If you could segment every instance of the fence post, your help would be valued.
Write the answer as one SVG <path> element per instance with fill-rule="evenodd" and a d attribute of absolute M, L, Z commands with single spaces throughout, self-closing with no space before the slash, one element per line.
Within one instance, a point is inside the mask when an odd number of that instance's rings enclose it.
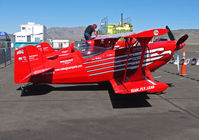
<path fill-rule="evenodd" d="M 6 48 L 4 48 L 4 58 L 5 68 L 6 66 Z"/>

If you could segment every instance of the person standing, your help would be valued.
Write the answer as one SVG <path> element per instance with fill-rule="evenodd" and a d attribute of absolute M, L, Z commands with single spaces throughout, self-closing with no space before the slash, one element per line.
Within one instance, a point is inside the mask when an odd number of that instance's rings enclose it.
<path fill-rule="evenodd" d="M 97 32 L 94 30 L 97 28 L 97 24 L 94 24 L 92 25 L 87 26 L 87 27 L 84 32 L 84 36 L 86 40 L 91 40 L 91 36 L 94 31 L 95 36 L 97 36 Z"/>

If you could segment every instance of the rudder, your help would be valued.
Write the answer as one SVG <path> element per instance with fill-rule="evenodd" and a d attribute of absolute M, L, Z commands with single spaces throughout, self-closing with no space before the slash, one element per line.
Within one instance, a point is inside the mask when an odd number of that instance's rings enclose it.
<path fill-rule="evenodd" d="M 31 75 L 35 72 L 42 68 L 44 68 L 44 64 L 43 66 L 45 60 L 43 56 L 43 50 L 41 45 L 33 46 L 34 45 L 30 45 L 25 47 L 24 47 L 15 51 L 15 65 L 14 72 L 15 78 L 14 76 L 15 82 L 16 83 L 25 83 L 29 82 Z"/>

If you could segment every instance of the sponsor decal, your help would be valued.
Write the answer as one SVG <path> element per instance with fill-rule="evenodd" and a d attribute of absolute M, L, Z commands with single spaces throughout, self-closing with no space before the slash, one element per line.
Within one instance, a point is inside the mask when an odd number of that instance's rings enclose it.
<path fill-rule="evenodd" d="M 71 64 L 69 63 L 73 62 L 73 57 L 72 59 L 64 60 L 60 61 L 61 64 Z"/>
<path fill-rule="evenodd" d="M 18 51 L 17 50 L 17 55 L 22 54 L 24 54 L 24 50 L 22 49 Z"/>
<path fill-rule="evenodd" d="M 159 31 L 158 30 L 154 30 L 154 34 L 155 36 L 159 35 Z"/>
<path fill-rule="evenodd" d="M 42 45 L 38 45 L 37 48 L 40 48 L 41 46 Z"/>
<path fill-rule="evenodd" d="M 68 53 L 70 51 L 66 50 L 65 51 L 61 51 L 61 53 Z"/>
<path fill-rule="evenodd" d="M 101 57 L 94 57 L 96 58 L 92 58 L 91 61 L 95 61 L 100 60 L 103 58 Z"/>
<path fill-rule="evenodd" d="M 154 89 L 156 87 L 154 86 L 145 86 L 147 87 L 143 87 L 131 89 L 132 94 L 133 93 L 138 92 L 148 91 L 146 90 Z"/>
<path fill-rule="evenodd" d="M 31 55 L 29 56 L 29 60 L 32 61 L 39 60 L 38 55 L 39 54 L 34 54 L 36 55 Z"/>
<path fill-rule="evenodd" d="M 64 67 L 66 68 L 55 69 L 55 71 L 62 71 L 67 70 L 65 71 L 69 70 L 72 70 L 77 69 L 82 67 L 82 65 L 74 65 L 76 66 Z"/>
<path fill-rule="evenodd" d="M 58 56 L 66 56 L 70 54 L 68 53 L 64 54 L 64 53 Z"/>
<path fill-rule="evenodd" d="M 23 60 L 22 57 L 19 57 L 18 60 L 21 61 Z"/>
<path fill-rule="evenodd" d="M 23 56 L 23 63 L 25 61 L 26 62 L 27 61 L 27 57 L 25 56 Z"/>

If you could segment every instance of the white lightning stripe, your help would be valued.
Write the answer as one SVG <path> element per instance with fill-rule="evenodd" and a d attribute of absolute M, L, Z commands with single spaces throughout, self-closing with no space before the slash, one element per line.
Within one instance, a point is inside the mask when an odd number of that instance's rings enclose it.
<path fill-rule="evenodd" d="M 170 54 L 172 53 L 171 50 L 166 51 L 163 50 L 165 49 L 163 48 L 157 48 L 159 49 L 147 50 L 145 53 L 144 59 L 145 58 L 143 62 L 144 64 L 141 66 L 147 66 L 153 63 L 153 60 L 154 61 L 159 59 L 165 56 L 162 55 L 166 54 Z M 137 56 L 139 57 L 129 58 L 129 60 L 138 60 L 127 64 L 130 65 L 135 65 L 127 68 L 128 69 L 133 69 L 131 70 L 138 68 L 139 66 L 139 62 L 141 61 L 139 61 L 141 56 Z M 91 74 L 88 76 L 93 76 L 102 74 L 106 73 L 122 71 L 126 69 L 125 68 L 121 68 L 119 69 L 106 71 L 97 73 Z M 87 72 L 91 72 L 105 69 L 111 68 L 115 68 L 127 65 L 125 64 L 119 64 L 121 65 L 117 65 L 105 67 L 97 69 L 90 70 Z M 116 63 L 124 62 L 127 60 L 125 59 L 126 60 L 121 60 L 113 62 L 109 62 L 95 65 L 91 66 L 87 66 L 86 68 L 90 68 L 92 67 L 104 65 L 113 63 L 117 64 Z M 109 59 L 100 59 L 102 60 L 97 60 L 84 63 L 85 64 L 97 62 L 107 60 Z M 136 52 L 138 53 L 130 54 L 130 56 L 135 56 L 140 55 L 143 53 L 141 52 Z M 122 58 L 127 56 L 129 55 L 122 55 L 124 56 L 119 56 L 115 57 L 116 58 L 114 59 Z M 157 52 L 155 51 L 164 51 L 164 52 L 160 53 L 162 54 L 155 53 L 153 52 Z M 156 84 L 150 80 L 146 80 L 149 82 L 154 85 Z M 149 54 L 149 53 L 153 53 L 153 54 Z M 114 57 L 111 58 L 112 60 Z M 152 62 L 148 62 L 151 61 L 152 61 Z"/>
<path fill-rule="evenodd" d="M 153 63 L 154 62 L 147 62 L 149 63 L 145 63 L 141 66 L 147 66 Z"/>
<path fill-rule="evenodd" d="M 134 60 L 140 60 L 141 58 L 141 56 L 136 56 L 138 57 L 129 58 L 129 61 Z"/>
<path fill-rule="evenodd" d="M 83 63 L 86 64 L 90 64 L 91 63 L 103 61 L 112 59 L 116 58 L 115 59 L 126 57 L 129 55 L 123 55 L 121 56 L 112 57 L 108 58 L 102 59 L 90 61 Z M 141 55 L 141 52 L 137 52 L 137 53 L 130 54 L 129 56 L 137 56 Z"/>
<path fill-rule="evenodd" d="M 125 68 L 120 68 L 122 69 L 112 70 L 103 72 L 91 74 L 88 76 L 93 76 L 103 74 L 112 72 L 116 72 L 125 70 Z M 137 66 L 133 66 L 131 67 L 126 68 L 128 69 L 135 69 L 139 67 Z"/>
<path fill-rule="evenodd" d="M 122 69 L 114 70 L 107 71 L 93 74 L 88 75 L 91 76 L 93 76 L 103 74 L 112 72 L 116 72 L 120 71 L 125 70 L 123 67 Z"/>
<path fill-rule="evenodd" d="M 89 70 L 86 72 L 89 72 L 101 70 L 111 68 L 115 68 L 123 66 L 127 65 L 126 64 L 123 64 L 119 65 L 114 65 L 107 67 L 100 68 L 98 69 Z"/>
<path fill-rule="evenodd" d="M 152 57 L 159 56 L 161 54 L 155 53 L 153 54 L 147 54 L 147 57 Z"/>
<path fill-rule="evenodd" d="M 169 54 L 171 55 L 172 52 L 169 50 L 168 51 L 164 51 L 164 52 L 160 54 L 156 53 L 151 54 L 147 54 L 147 57 L 152 57 L 160 55 Z"/>
<path fill-rule="evenodd" d="M 115 63 L 115 64 L 118 63 L 124 62 L 128 60 L 127 59 L 123 59 L 123 60 L 116 61 L 106 62 L 108 63 L 103 63 L 95 65 L 88 66 L 85 68 L 90 68 L 98 66 L 102 66 L 103 65 Z M 139 60 L 140 58 L 140 56 L 137 57 L 131 58 L 130 57 L 129 61 L 132 60 Z"/>
<path fill-rule="evenodd" d="M 110 61 L 112 62 L 103 63 L 95 65 L 88 66 L 85 68 L 90 68 L 103 65 L 110 64 L 114 63 L 114 61 Z"/>
<path fill-rule="evenodd" d="M 115 64 L 118 63 L 126 61 L 127 60 L 119 60 L 121 61 L 117 61 L 113 62 L 115 61 L 100 64 L 96 65 L 88 66 L 85 68 L 90 68 L 98 66 L 102 66 L 103 65 L 115 63 Z M 146 59 L 143 61 L 145 62 L 153 61 L 159 59 L 163 57 L 164 56 L 159 56 L 161 57 L 157 57 Z M 90 72 L 104 69 L 114 67 L 115 66 L 109 66 L 110 67 L 106 67 L 97 69 L 90 70 L 87 72 Z M 140 61 L 136 61 L 128 63 L 128 65 L 132 65 L 139 64 Z M 138 60 L 141 58 L 138 59 L 138 57 L 136 58 L 131 58 L 128 60 Z M 116 68 L 117 67 L 118 67 L 126 65 L 127 64 L 122 64 L 120 65 L 115 65 Z M 146 66 L 149 65 L 148 63 Z M 151 64 L 152 62 L 149 63 Z M 143 65 L 145 65 L 144 63 Z"/>
<path fill-rule="evenodd" d="M 147 50 L 147 53 L 152 53 L 158 51 L 164 51 L 164 48 L 156 48 L 158 49 Z"/>
<path fill-rule="evenodd" d="M 127 60 L 125 59 L 123 60 L 117 61 L 113 61 L 105 63 L 103 63 L 95 65 L 88 66 L 85 68 L 90 68 L 98 66 L 102 66 L 103 65 L 115 63 L 116 64 L 117 63 L 124 62 Z M 159 57 L 148 58 L 143 61 L 144 62 L 148 62 L 157 60 L 163 57 L 164 56 L 157 56 Z M 134 58 L 130 58 L 129 61 L 131 60 L 140 60 L 140 57 L 136 57 Z M 130 64 L 132 64 L 131 62 Z M 135 61 L 135 62 L 136 62 L 137 61 Z"/>
<path fill-rule="evenodd" d="M 101 68 L 97 69 L 88 70 L 87 72 L 91 72 L 105 69 L 111 68 L 115 68 L 119 67 L 126 66 L 126 64 L 121 64 L 119 65 L 115 65 Z M 128 65 L 134 65 L 139 64 L 139 61 L 134 61 L 136 62 L 128 63 Z"/>
<path fill-rule="evenodd" d="M 170 51 L 172 50 L 165 51 L 162 53 L 161 54 L 155 53 L 154 52 L 158 51 L 162 51 L 165 49 L 163 48 L 159 48 L 157 49 L 149 50 L 145 51 L 148 52 L 144 54 L 148 54 L 144 57 L 146 58 L 147 57 L 154 57 L 159 55 L 170 54 L 170 56 L 172 52 Z M 129 55 L 122 55 L 122 56 L 111 57 L 109 58 L 97 60 L 86 62 L 83 64 L 90 64 L 91 63 L 103 61 L 112 59 L 116 58 L 115 59 L 126 57 Z M 142 52 L 138 52 L 136 53 L 130 54 L 130 56 L 136 56 L 141 55 Z M 154 54 L 149 54 L 149 53 L 153 53 Z"/>
<path fill-rule="evenodd" d="M 142 52 L 139 52 L 135 53 L 129 55 L 131 56 L 137 56 L 142 54 Z"/>
<path fill-rule="evenodd" d="M 169 51 L 165 51 L 160 55 L 166 54 L 170 54 L 170 56 L 172 52 L 170 51 L 172 50 L 167 50 Z"/>
<path fill-rule="evenodd" d="M 123 56 L 112 57 L 104 59 L 95 60 L 93 61 L 86 62 L 83 64 L 87 64 L 91 63 L 103 61 L 112 59 L 116 58 L 115 59 L 126 57 L 129 55 L 121 55 Z"/>
<path fill-rule="evenodd" d="M 111 68 L 115 67 L 113 68 L 118 67 L 120 66 L 116 66 L 112 65 L 114 66 L 105 67 L 97 69 L 89 70 L 86 72 L 91 72 L 101 70 Z"/>
<path fill-rule="evenodd" d="M 122 69 L 119 69 L 107 71 L 102 72 L 98 73 L 91 74 L 88 76 L 93 76 L 107 73 L 113 72 L 117 72 L 125 70 L 125 68 L 120 68 Z M 132 69 L 130 70 L 136 69 L 140 66 L 136 65 L 134 66 L 129 67 L 126 69 Z M 153 62 L 151 62 L 143 64 L 143 66 L 146 66 L 152 63 Z"/>
<path fill-rule="evenodd" d="M 114 57 L 109 57 L 111 58 L 101 59 L 99 60 L 89 61 L 82 64 L 87 64 L 97 62 L 108 60 L 116 58 Z M 122 56 L 120 57 L 124 57 L 126 56 Z"/>
<path fill-rule="evenodd" d="M 158 56 L 160 57 L 148 58 L 143 61 L 143 62 L 147 62 L 157 60 L 163 57 L 164 56 Z"/>

